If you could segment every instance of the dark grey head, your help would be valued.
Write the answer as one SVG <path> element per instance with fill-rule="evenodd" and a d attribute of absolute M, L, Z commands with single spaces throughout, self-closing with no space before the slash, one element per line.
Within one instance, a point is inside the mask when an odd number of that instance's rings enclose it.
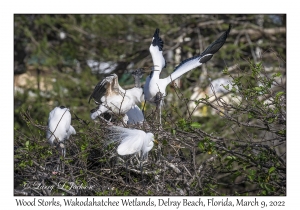
<path fill-rule="evenodd" d="M 144 68 L 140 68 L 133 70 L 131 73 L 131 75 L 135 78 L 142 78 L 143 74 L 145 73 Z"/>

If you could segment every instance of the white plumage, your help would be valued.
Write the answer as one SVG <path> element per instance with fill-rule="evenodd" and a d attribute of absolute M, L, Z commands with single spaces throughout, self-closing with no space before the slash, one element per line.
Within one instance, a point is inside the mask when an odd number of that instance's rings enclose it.
<path fill-rule="evenodd" d="M 153 148 L 154 144 L 154 135 L 151 133 L 146 133 L 142 130 L 126 128 L 122 127 L 115 126 L 108 127 L 108 129 L 112 131 L 111 132 L 108 136 L 109 139 L 114 142 L 120 142 L 120 144 L 117 149 L 117 153 L 120 155 L 126 155 L 139 154 L 142 158 L 147 159 L 148 155 L 148 152 Z"/>
<path fill-rule="evenodd" d="M 130 109 L 134 108 L 137 103 L 141 103 L 143 99 L 143 89 L 139 87 L 135 87 L 130 89 L 125 90 L 120 86 L 118 82 L 118 78 L 116 74 L 112 74 L 112 75 L 105 78 L 95 86 L 93 93 L 90 95 L 89 103 L 92 98 L 98 106 L 97 108 L 91 111 L 91 118 L 94 119 L 102 114 L 106 112 L 118 114 L 126 114 Z"/>
<path fill-rule="evenodd" d="M 128 121 L 126 122 L 130 125 L 131 124 L 139 124 L 144 122 L 144 116 L 142 112 L 138 106 L 136 104 L 134 107 L 129 110 L 126 114 L 128 117 Z"/>
<path fill-rule="evenodd" d="M 150 75 L 146 78 L 146 82 L 144 86 L 144 90 L 145 100 L 151 103 L 162 105 L 162 100 L 159 98 L 166 96 L 166 89 L 167 85 L 189 71 L 203 64 L 210 60 L 217 51 L 223 46 L 230 31 L 231 27 L 230 25 L 229 28 L 215 41 L 204 50 L 204 52 L 199 55 L 185 60 L 180 63 L 169 76 L 163 79 L 160 79 L 160 74 L 163 68 L 166 67 L 166 63 L 162 53 L 163 51 L 163 42 L 159 35 L 159 29 L 156 30 L 153 36 L 152 42 L 149 48 L 152 58 L 154 66 L 154 71 L 152 71 Z M 161 93 L 161 97 L 157 97 L 157 93 Z"/>
<path fill-rule="evenodd" d="M 48 140 L 51 145 L 54 145 L 55 141 L 56 138 L 58 142 L 59 143 L 64 143 L 65 140 L 69 139 L 70 135 L 75 134 L 76 134 L 76 132 L 74 128 L 71 124 L 71 115 L 69 109 L 63 106 L 59 107 L 55 107 L 49 114 L 48 125 L 48 129 L 46 133 L 46 136 Z M 63 156 L 65 156 L 65 147 L 61 147 Z"/>

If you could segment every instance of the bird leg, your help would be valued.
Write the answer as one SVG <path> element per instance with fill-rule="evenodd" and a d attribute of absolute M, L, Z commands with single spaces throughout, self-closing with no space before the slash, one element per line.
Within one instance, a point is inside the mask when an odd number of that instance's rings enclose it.
<path fill-rule="evenodd" d="M 143 116 L 145 116 L 145 112 L 144 114 L 146 103 L 148 101 L 145 100 L 143 105 L 142 112 Z"/>
<path fill-rule="evenodd" d="M 145 185 L 143 175 L 143 162 L 141 159 L 140 164 L 140 169 L 141 173 L 142 183 L 143 188 L 145 188 Z"/>
<path fill-rule="evenodd" d="M 129 184 L 130 180 L 130 170 L 128 168 L 128 162 L 131 160 L 130 157 L 126 157 L 126 168 L 127 174 L 126 183 Z"/>
<path fill-rule="evenodd" d="M 62 173 L 64 173 L 65 167 L 65 163 L 64 162 L 66 151 L 65 145 L 62 141 L 59 145 L 62 151 L 62 158 L 63 160 L 61 162 L 61 169 Z"/>
<path fill-rule="evenodd" d="M 157 94 L 155 96 L 154 101 L 156 105 L 156 110 L 159 110 L 159 114 L 160 124 L 161 126 L 161 110 L 163 95 L 161 92 L 157 92 Z"/>
<path fill-rule="evenodd" d="M 61 153 L 58 157 L 58 161 L 57 161 L 58 163 L 56 171 L 57 169 L 57 171 L 61 171 L 63 174 L 64 172 L 65 167 L 64 162 L 65 155 L 66 153 L 66 149 L 64 143 L 65 142 L 59 141 L 57 144 L 57 148 L 60 149 L 60 153 Z M 61 160 L 61 156 L 62 158 L 63 160 Z"/>
<path fill-rule="evenodd" d="M 129 184 L 129 176 L 128 163 L 128 159 L 124 162 L 126 162 L 126 170 L 127 172 L 126 183 Z"/>

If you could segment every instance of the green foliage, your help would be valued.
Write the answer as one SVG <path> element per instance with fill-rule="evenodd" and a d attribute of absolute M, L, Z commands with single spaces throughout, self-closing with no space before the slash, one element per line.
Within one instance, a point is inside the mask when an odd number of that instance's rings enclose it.
<path fill-rule="evenodd" d="M 28 80 L 22 91 L 15 90 L 14 101 L 14 163 L 15 185 L 19 190 L 22 185 L 42 180 L 46 186 L 61 182 L 66 183 L 63 189 L 55 189 L 48 194 L 42 191 L 29 191 L 35 195 L 89 195 L 93 196 L 168 195 L 218 196 L 223 195 L 266 195 L 270 196 L 286 194 L 286 128 L 285 45 L 285 33 L 269 34 L 271 41 L 261 34 L 257 34 L 256 15 L 172 15 L 56 15 L 15 15 L 15 49 L 26 49 L 26 56 L 24 60 L 28 74 L 33 76 L 34 80 Z M 177 48 L 181 50 L 180 56 L 181 60 L 198 54 L 222 31 L 227 28 L 233 18 L 235 23 L 226 43 L 207 64 L 190 72 L 181 78 L 181 88 L 168 87 L 162 114 L 162 127 L 157 122 L 157 111 L 152 105 L 146 104 L 145 114 L 148 124 L 143 127 L 148 132 L 153 132 L 158 142 L 149 153 L 148 161 L 143 165 L 144 173 L 141 177 L 139 161 L 132 157 L 121 157 L 116 154 L 117 143 L 108 144 L 106 124 L 102 122 L 94 122 L 90 120 L 90 110 L 95 107 L 94 103 L 88 104 L 89 96 L 95 86 L 106 74 L 94 74 L 85 61 L 92 59 L 105 62 L 110 61 L 116 62 L 118 66 L 114 73 L 118 74 L 120 83 L 125 89 L 133 86 L 133 79 L 124 71 L 143 66 L 153 66 L 148 49 L 155 28 L 160 28 L 164 44 L 164 55 L 167 60 L 167 68 L 162 71 L 162 78 L 171 73 L 177 64 L 173 56 L 170 60 L 167 56 L 168 51 L 175 53 Z M 67 143 L 67 157 L 59 160 L 65 164 L 65 173 L 53 174 L 54 169 L 59 165 L 55 160 L 60 155 L 58 150 L 49 145 L 45 137 L 49 112 L 56 106 L 69 106 L 72 116 L 72 124 L 77 132 Z M 210 82 L 207 78 L 215 79 L 223 76 L 229 77 L 231 82 L 221 85 L 226 93 L 213 101 L 213 94 L 205 93 L 203 98 L 190 100 L 195 87 L 204 88 L 209 87 Z M 282 24 L 275 23 L 269 15 L 264 15 L 264 24 L 270 28 L 285 27 L 285 15 L 279 15 Z M 207 115 L 198 117 L 188 107 L 189 103 L 207 109 Z M 72 183 L 93 188 L 76 190 L 71 189 Z M 259 47 L 261 51 L 261 57 L 255 57 L 253 51 Z M 251 42 L 247 41 L 246 32 L 250 36 Z M 226 96 L 232 97 L 230 101 L 225 101 Z M 141 191 L 144 184 L 147 190 Z M 66 35 L 60 38 L 62 32 Z"/>

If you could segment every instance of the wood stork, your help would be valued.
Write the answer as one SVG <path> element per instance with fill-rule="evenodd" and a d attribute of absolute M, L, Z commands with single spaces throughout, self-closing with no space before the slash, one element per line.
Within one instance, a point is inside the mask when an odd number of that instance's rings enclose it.
<path fill-rule="evenodd" d="M 76 134 L 76 132 L 74 128 L 71 124 L 71 117 L 70 110 L 63 106 L 59 106 L 61 107 L 56 107 L 49 113 L 48 124 L 48 128 L 46 134 L 48 141 L 51 145 L 54 145 L 61 149 L 61 153 L 64 159 L 66 152 L 65 141 L 69 139 L 70 135 L 75 134 Z"/>
<path fill-rule="evenodd" d="M 154 66 L 154 69 L 146 79 L 146 84 L 145 82 L 144 89 L 145 101 L 159 106 L 160 112 L 160 124 L 161 122 L 161 107 L 163 103 L 162 97 L 166 96 L 166 86 L 184 74 L 210 60 L 213 56 L 224 44 L 231 29 L 231 25 L 229 25 L 229 28 L 216 40 L 205 49 L 201 54 L 187 59 L 182 61 L 179 65 L 175 67 L 174 71 L 167 77 L 163 79 L 160 78 L 160 74 L 162 69 L 166 67 L 166 62 L 163 56 L 163 47 L 164 43 L 159 34 L 159 28 L 155 31 L 149 50 L 151 54 Z"/>
<path fill-rule="evenodd" d="M 96 86 L 93 91 L 89 99 L 89 103 L 93 99 L 98 106 L 96 109 L 91 110 L 91 116 L 90 114 L 91 119 L 95 119 L 102 114 L 106 112 L 125 115 L 128 112 L 130 112 L 128 118 L 129 116 L 129 121 L 136 120 L 143 121 L 143 117 L 140 116 L 142 113 L 136 105 L 140 103 L 144 100 L 143 88 L 141 88 L 140 81 L 141 76 L 146 72 L 152 71 L 145 68 L 141 68 L 131 72 L 135 79 L 135 87 L 125 90 L 119 85 L 118 81 L 118 77 L 115 73 L 105 78 L 100 82 Z M 137 118 L 131 120 L 130 117 L 134 115 L 134 114 L 138 114 Z M 124 116 L 123 121 L 127 120 L 127 116 Z"/>
<path fill-rule="evenodd" d="M 46 134 L 48 140 L 51 145 L 55 145 L 55 138 L 57 141 L 57 143 L 64 144 L 64 141 L 69 139 L 70 135 L 75 134 L 76 134 L 76 132 L 74 128 L 71 124 L 71 115 L 69 109 L 63 106 L 59 106 L 61 107 L 56 107 L 49 113 L 48 124 L 48 128 Z M 65 148 L 63 148 L 63 152 L 62 153 L 65 158 Z"/>
<path fill-rule="evenodd" d="M 118 81 L 118 77 L 116 74 L 112 74 L 104 79 L 96 85 L 93 92 L 90 97 L 89 100 L 93 99 L 98 106 L 97 108 L 91 111 L 91 118 L 94 119 L 102 114 L 106 112 L 118 114 L 124 114 L 132 108 L 138 103 L 140 103 L 143 99 L 143 92 L 142 88 L 135 87 L 127 90 L 125 90 L 119 85 Z"/>

